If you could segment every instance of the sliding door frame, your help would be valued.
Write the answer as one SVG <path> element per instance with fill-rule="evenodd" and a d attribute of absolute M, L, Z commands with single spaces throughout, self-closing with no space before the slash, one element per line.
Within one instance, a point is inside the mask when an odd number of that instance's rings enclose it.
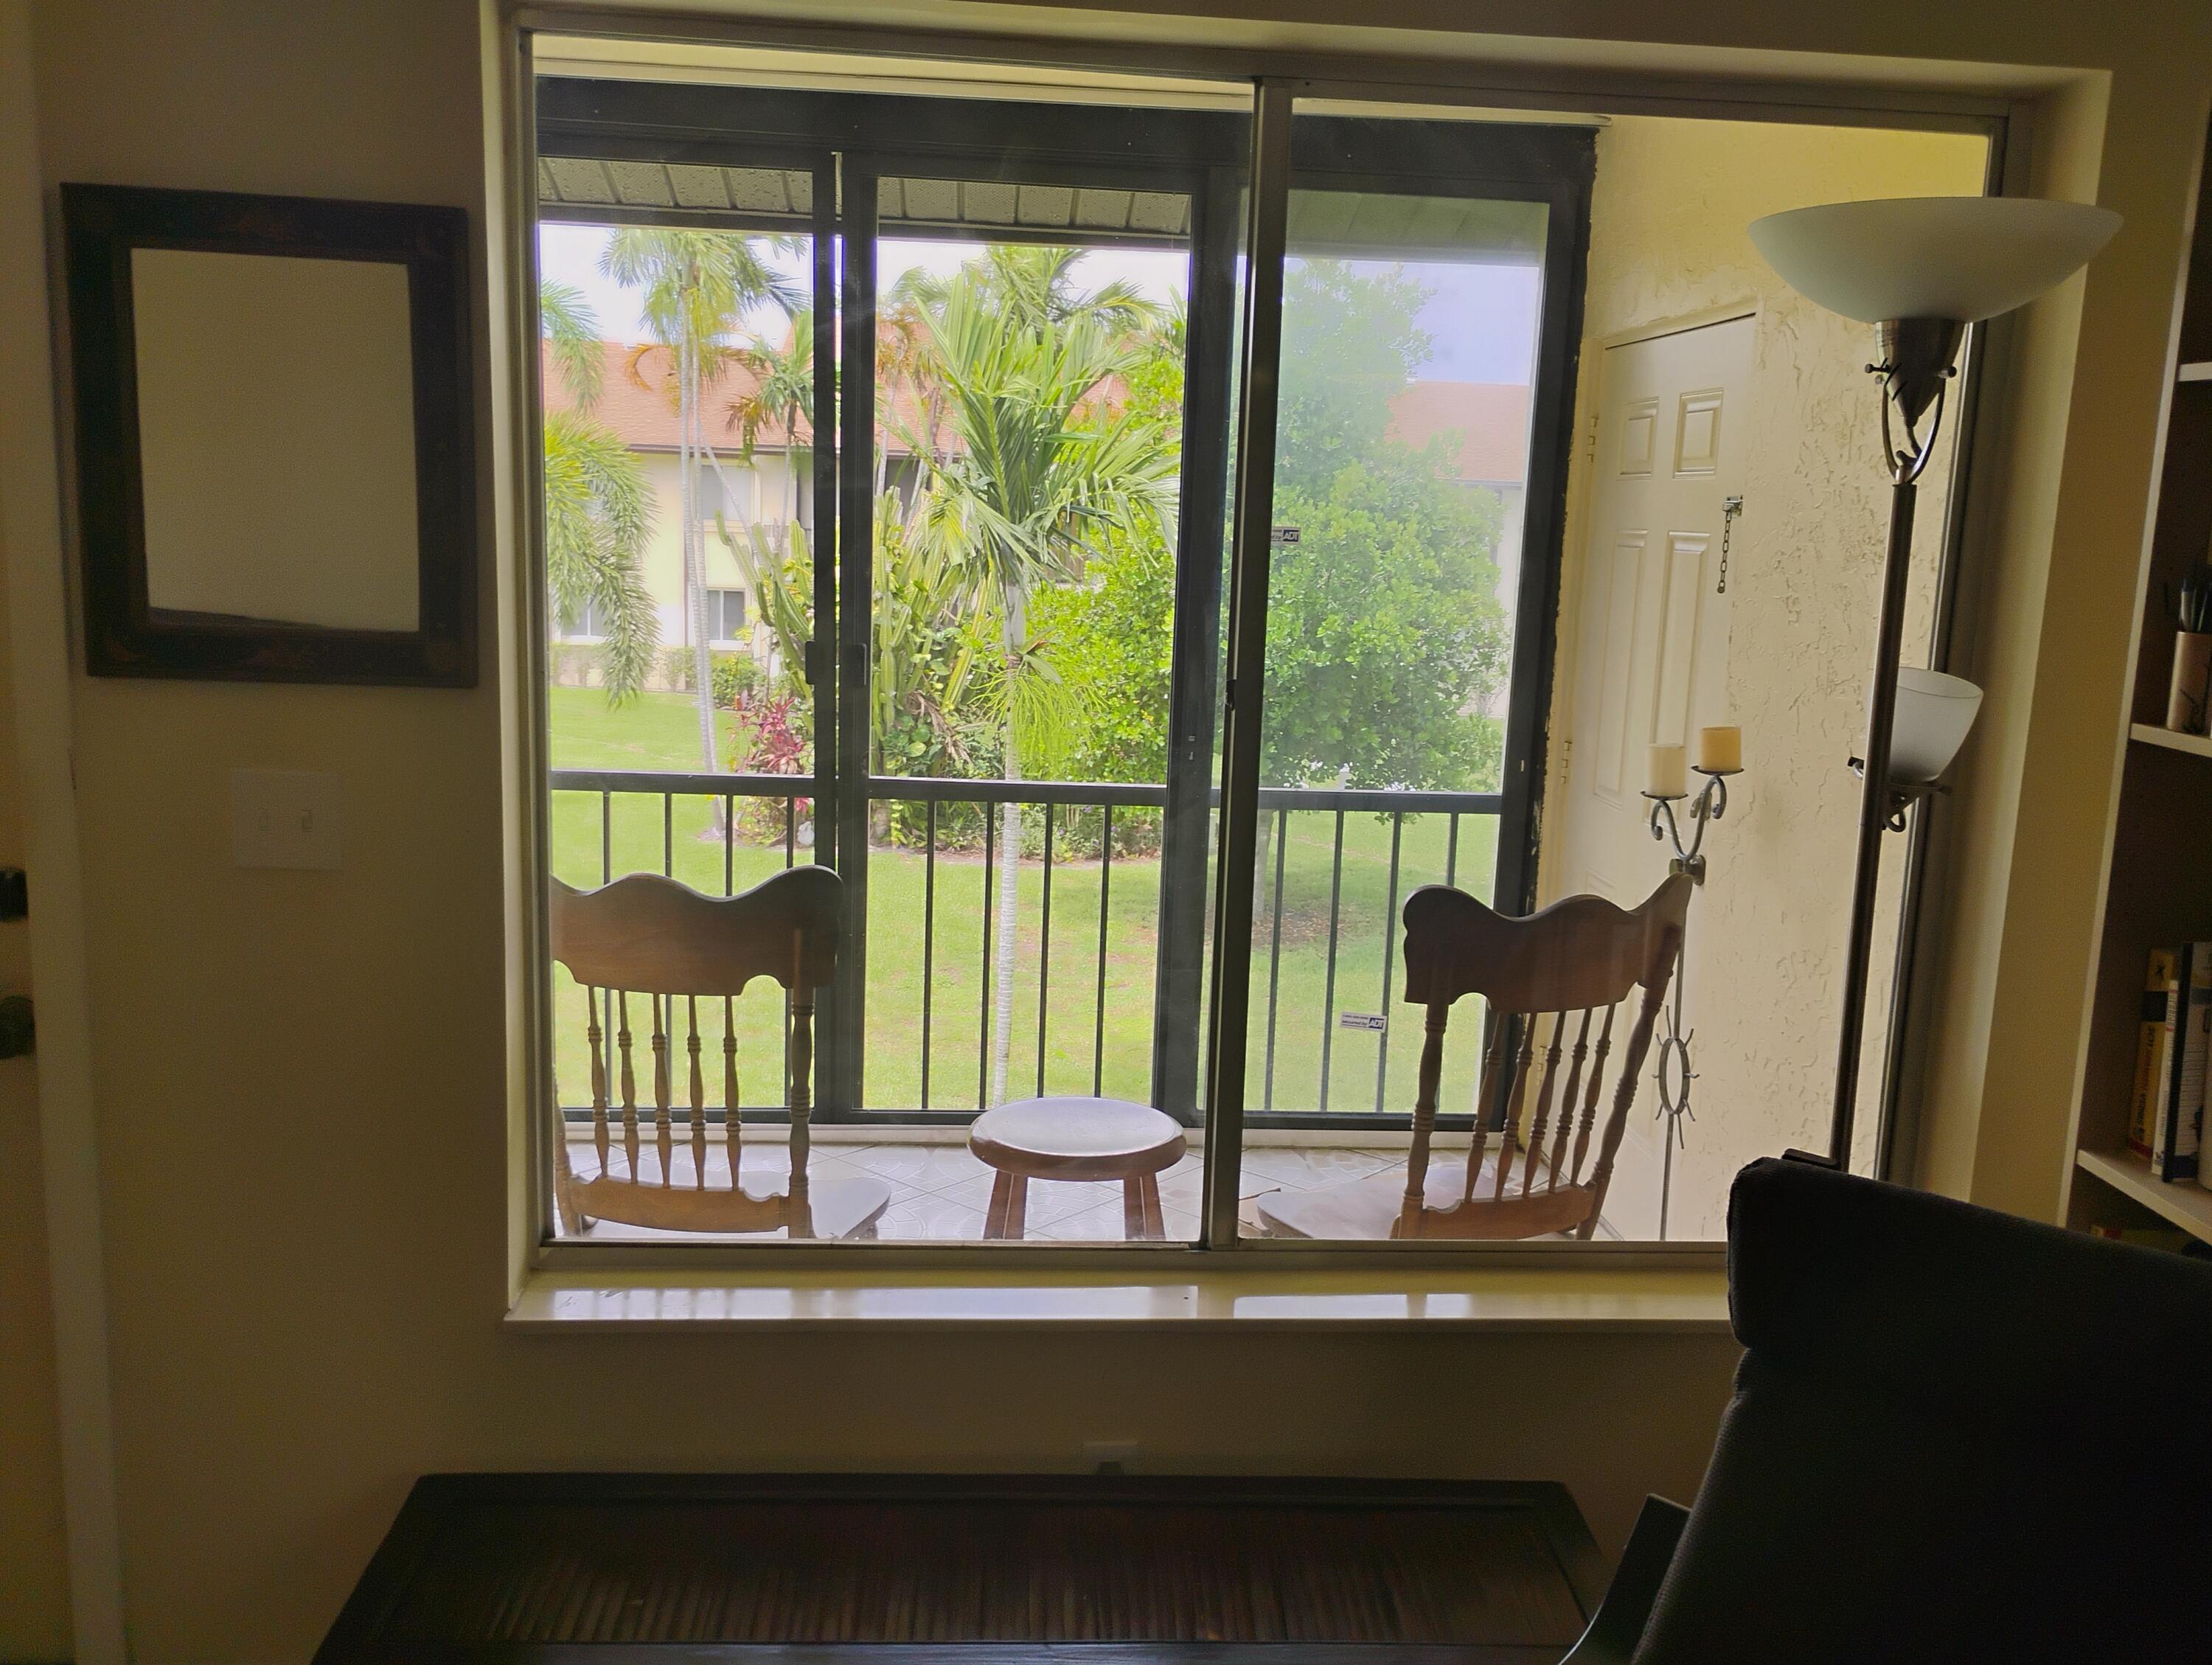
<path fill-rule="evenodd" d="M 1277 81 L 1272 88 L 1285 112 L 1291 86 L 1315 95 L 1544 110 L 1601 109 L 1717 118 L 1915 127 L 1935 131 L 1972 131 L 2001 140 L 2007 120 L 2019 107 L 2005 99 L 1876 88 L 1845 88 L 1775 82 L 1748 85 L 1683 77 L 1648 77 L 1659 90 L 1632 91 L 1620 76 L 1554 77 L 1547 82 L 1486 81 L 1496 67 L 1469 64 L 1462 79 L 1441 83 L 1400 60 L 1335 60 L 1328 80 Z M 1296 54 L 1212 52 L 1195 60 L 1187 53 L 1005 38 L 923 36 L 895 31 L 854 30 L 836 25 L 782 25 L 689 20 L 672 30 L 665 21 L 619 13 L 538 13 L 525 8 L 511 21 L 526 39 L 534 30 L 680 38 L 745 44 L 907 52 L 920 57 L 969 56 L 984 62 L 1227 74 L 1273 70 L 1279 76 L 1305 73 L 1308 61 Z M 538 1231 L 540 1263 L 580 1267 L 594 1265 L 637 1267 L 647 1261 L 671 1266 L 711 1267 L 770 1257 L 780 1265 L 890 1257 L 903 1267 L 933 1263 L 973 1266 L 983 1254 L 997 1265 L 1079 1261 L 1085 1265 L 1158 1265 L 1181 1245 L 1092 1248 L 1036 1244 L 924 1249 L 890 1245 L 674 1245 L 550 1243 L 544 1234 L 551 1213 L 543 1182 L 530 1207 Z M 1413 1243 L 1266 1244 L 1273 1265 L 1377 1263 L 1366 1257 L 1382 1253 L 1395 1257 L 1395 1265 L 1466 1266 L 1474 1254 L 1486 1263 L 1567 1264 L 1596 1261 L 1611 1265 L 1707 1266 L 1718 1255 L 1718 1245 L 1595 1243 L 1585 1244 L 1455 1245 L 1445 1250 Z M 1256 808 L 1256 771 L 1249 764 L 1240 774 L 1249 788 L 1242 833 L 1234 831 L 1236 793 L 1227 793 L 1216 848 L 1224 855 L 1244 845 L 1244 884 L 1240 887 L 1222 865 L 1214 878 L 1231 894 L 1243 888 L 1245 930 L 1236 938 L 1239 950 L 1249 950 L 1250 843 Z M 1209 1177 L 1205 1247 L 1248 1250 L 1260 1246 L 1237 1236 L 1234 1219 L 1235 1180 Z M 821 491 L 825 447 L 817 446 L 817 584 L 829 542 L 819 523 L 832 513 L 838 494 Z M 1218 1050 L 1223 1027 L 1217 1022 L 1209 1026 L 1208 1083 L 1216 1089 L 1226 1077 Z M 819 694 L 838 705 L 838 677 L 828 674 L 827 655 L 817 655 L 814 666 Z M 666 159 L 671 154 L 665 135 L 623 140 L 638 147 L 629 154 Z M 1209 1149 L 1241 1132 L 1218 1105 L 1208 1135 Z M 1236 655 L 1239 639 L 1257 629 L 1264 640 L 1264 617 L 1232 617 L 1231 653 Z M 1516 629 L 1516 662 L 1525 644 L 1547 650 L 1548 619 L 1543 628 L 1524 635 Z M 1532 410 L 1532 507 L 1537 501 L 1534 471 L 1543 447 L 1537 410 Z M 1264 546 L 1260 563 L 1236 572 L 1232 582 L 1242 591 L 1258 573 L 1264 598 Z M 1523 584 L 1516 623 L 1543 605 Z M 1176 675 L 1179 687 L 1199 674 L 1200 662 L 1194 658 L 1186 668 L 1179 656 Z M 1255 526 L 1249 515 L 1243 518 L 1239 544 L 1265 531 L 1264 517 Z M 1238 693 L 1234 664 L 1227 686 L 1232 724 Z M 1508 850 L 1500 846 L 1500 891 L 1510 882 Z M 1279 353 L 1279 240 L 1276 340 L 1269 354 Z M 1218 1012 L 1224 991 L 1218 977 L 1212 991 L 1212 1006 Z M 1945 550 L 1947 575 L 1959 557 L 1956 545 Z M 1531 716 L 1537 726 L 1531 742 L 1540 745 L 1542 713 Z M 817 860 L 835 859 L 835 837 L 826 852 L 817 846 Z M 1224 763 L 1232 782 L 1239 778 L 1233 754 Z M 1240 511 L 1247 506 L 1248 495 L 1240 484 L 1237 500 Z M 1227 934 L 1217 925 L 1216 955 Z M 1172 120 L 1181 111 L 1147 112 Z M 696 223 L 699 216 L 688 213 L 670 216 Z M 1257 735 L 1245 724 L 1255 757 Z M 1194 245 L 1200 234 L 1194 199 Z M 1562 425 L 1571 419 L 1563 409 L 1555 414 Z M 1255 216 L 1261 209 L 1256 194 L 1250 205 Z M 824 212 L 817 192 L 816 220 Z M 817 267 L 825 257 L 817 245 Z"/>

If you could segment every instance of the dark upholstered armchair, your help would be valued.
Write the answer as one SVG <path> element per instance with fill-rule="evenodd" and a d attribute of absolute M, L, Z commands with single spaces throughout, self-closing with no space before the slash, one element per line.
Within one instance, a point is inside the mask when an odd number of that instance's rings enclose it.
<path fill-rule="evenodd" d="M 1657 1498 L 1647 1506 L 1605 1603 L 1571 1665 L 1906 1665 L 1912 1662 L 2153 1662 L 2212 1658 L 2212 1267 L 1790 1161 L 1766 1160 L 1741 1170 L 1730 1198 L 1729 1274 L 1733 1326 L 1746 1351 L 1705 1481 L 1688 1515 Z"/>

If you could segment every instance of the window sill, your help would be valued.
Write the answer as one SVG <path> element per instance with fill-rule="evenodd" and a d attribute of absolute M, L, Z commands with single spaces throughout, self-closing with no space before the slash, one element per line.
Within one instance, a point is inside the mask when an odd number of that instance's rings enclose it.
<path fill-rule="evenodd" d="M 506 1322 L 532 1331 L 811 1328 L 856 1324 L 922 1329 L 1007 1327 L 1119 1330 L 1200 1326 L 1249 1331 L 1273 1329 L 1548 1331 L 1726 1334 L 1729 1325 L 1725 1273 L 1713 1270 L 1596 1268 L 1382 1272 L 1237 1270 L 1144 1278 L 1013 1272 L 994 1276 L 938 1272 L 799 1272 L 760 1275 L 538 1270 L 529 1276 Z"/>

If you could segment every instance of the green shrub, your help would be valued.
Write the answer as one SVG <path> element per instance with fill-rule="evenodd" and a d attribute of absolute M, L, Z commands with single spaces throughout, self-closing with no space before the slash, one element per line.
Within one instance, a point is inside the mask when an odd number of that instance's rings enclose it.
<path fill-rule="evenodd" d="M 732 710 L 761 693 L 765 678 L 758 665 L 748 653 L 725 652 L 712 655 L 712 694 L 716 707 Z"/>

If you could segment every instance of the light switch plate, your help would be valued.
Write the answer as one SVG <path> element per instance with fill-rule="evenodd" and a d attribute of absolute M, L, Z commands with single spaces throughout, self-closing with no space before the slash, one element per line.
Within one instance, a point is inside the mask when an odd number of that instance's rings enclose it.
<path fill-rule="evenodd" d="M 238 769 L 232 773 L 232 827 L 234 864 L 242 867 L 335 870 L 343 866 L 339 776 L 327 773 Z"/>

